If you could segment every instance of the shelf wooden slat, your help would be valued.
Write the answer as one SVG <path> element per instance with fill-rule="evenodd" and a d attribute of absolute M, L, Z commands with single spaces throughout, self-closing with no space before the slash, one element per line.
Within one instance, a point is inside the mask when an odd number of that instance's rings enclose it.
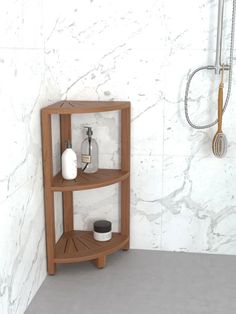
<path fill-rule="evenodd" d="M 100 242 L 93 239 L 93 233 L 90 231 L 72 231 L 63 233 L 56 245 L 55 252 L 55 263 L 70 263 L 97 259 L 97 258 L 111 254 L 116 251 L 123 248 L 128 242 L 128 237 L 123 236 L 119 233 L 112 233 L 112 239 L 108 241 Z"/>
<path fill-rule="evenodd" d="M 86 113 L 92 113 L 99 112 L 112 111 L 126 109 L 130 107 L 130 102 L 124 101 L 79 101 L 72 100 L 68 101 L 60 101 L 56 103 L 43 108 L 42 110 L 49 114 L 65 114 Z"/>
<path fill-rule="evenodd" d="M 95 173 L 85 173 L 78 169 L 78 174 L 76 179 L 72 180 L 66 180 L 62 178 L 61 172 L 54 176 L 52 182 L 51 191 L 70 191 L 81 190 L 92 189 L 102 187 L 116 183 L 125 180 L 129 176 L 129 172 L 115 169 L 100 169 Z"/>

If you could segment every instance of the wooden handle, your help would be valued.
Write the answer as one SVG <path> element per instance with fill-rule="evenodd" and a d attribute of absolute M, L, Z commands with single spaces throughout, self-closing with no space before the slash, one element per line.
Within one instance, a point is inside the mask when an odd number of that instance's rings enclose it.
<path fill-rule="evenodd" d="M 220 83 L 218 94 L 218 132 L 222 132 L 222 120 L 223 98 L 223 88 Z"/>
<path fill-rule="evenodd" d="M 224 83 L 223 85 L 224 71 L 224 66 L 223 64 L 222 69 L 221 81 L 220 83 L 218 93 L 218 132 L 222 133 L 222 124 L 223 108 L 223 91 Z"/>

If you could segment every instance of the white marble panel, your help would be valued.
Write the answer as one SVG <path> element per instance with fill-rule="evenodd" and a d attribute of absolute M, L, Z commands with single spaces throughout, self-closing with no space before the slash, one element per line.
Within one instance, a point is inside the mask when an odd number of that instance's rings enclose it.
<path fill-rule="evenodd" d="M 235 255 L 236 253 L 236 219 L 235 214 L 236 216 L 236 210 L 235 206 L 231 206 L 226 208 L 216 216 L 214 221 L 212 223 L 217 222 L 212 229 L 213 229 L 213 232 L 209 233 L 208 238 L 208 243 L 210 244 L 212 253 L 213 252 L 223 254 L 231 254 Z"/>
<path fill-rule="evenodd" d="M 187 157 L 166 156 L 164 161 L 163 194 L 162 203 L 163 207 L 162 228 L 162 248 L 176 250 L 204 252 L 215 252 L 220 253 L 225 244 L 232 247 L 235 243 L 234 234 L 232 234 L 232 229 L 227 229 L 227 224 L 231 224 L 232 216 L 235 212 L 235 187 L 233 183 L 236 176 L 235 167 L 235 159 L 229 158 L 222 159 L 210 158 L 204 158 L 191 156 Z M 219 228 L 222 232 L 216 232 Z M 225 230 L 222 229 L 225 225 Z"/>
<path fill-rule="evenodd" d="M 44 19 L 45 41 L 47 48 L 57 48 L 71 47 L 72 50 L 76 50 L 79 46 L 83 48 L 87 45 L 89 55 L 95 59 L 101 57 L 111 47 L 117 48 L 133 40 L 133 38 L 143 33 L 160 47 L 169 49 L 169 55 L 180 49 L 201 49 L 206 50 L 211 49 L 215 50 L 216 44 L 217 14 L 217 2 L 213 1 L 203 0 L 195 2 L 185 0 L 180 3 L 169 0 L 162 0 L 139 2 L 132 0 L 114 3 L 112 0 L 101 0 L 99 1 L 85 1 L 78 6 L 77 1 L 71 1 L 70 6 L 65 2 L 61 1 L 56 7 L 52 1 L 44 1 Z M 232 7 L 231 1 L 226 1 L 225 12 L 224 37 L 226 40 L 226 47 L 229 47 L 229 38 L 230 22 Z M 99 46 L 99 50 L 95 49 Z"/>
<path fill-rule="evenodd" d="M 119 207 L 120 201 L 119 192 L 120 192 L 118 184 L 113 185 L 97 189 L 93 189 L 85 191 L 81 191 L 74 193 L 74 223 L 75 229 L 80 230 L 93 230 L 93 222 L 97 220 L 108 220 L 112 222 L 112 230 L 115 232 L 120 231 L 120 212 Z"/>
<path fill-rule="evenodd" d="M 116 47 L 128 41 L 133 36 L 148 25 L 155 20 L 160 30 L 162 23 L 156 18 L 156 10 L 154 13 L 154 8 L 158 7 L 159 1 L 150 0 L 143 2 L 139 2 L 132 0 L 124 2 L 118 2 L 103 0 L 98 1 L 85 1 L 78 6 L 78 1 L 72 1 L 70 6 L 65 2 L 61 2 L 55 8 L 52 2 L 45 1 L 44 6 L 45 14 L 45 18 L 44 22 L 47 48 L 61 48 L 67 46 L 74 49 L 81 45 L 88 45 L 92 50 L 98 46 L 105 51 L 111 46 Z M 162 36 L 161 32 L 158 33 Z"/>
<path fill-rule="evenodd" d="M 163 119 L 164 121 L 162 102 L 152 104 L 148 103 L 142 106 L 142 111 L 139 112 L 136 117 L 132 118 L 131 129 L 131 151 L 132 155 L 139 156 L 139 155 L 156 156 L 163 154 Z"/>
<path fill-rule="evenodd" d="M 43 48 L 43 41 L 42 18 L 42 0 L 36 0 L 33 1 L 29 0 L 9 0 L 7 1 L 2 1 L 1 5 L 0 18 L 0 47 L 23 48 Z"/>
<path fill-rule="evenodd" d="M 96 60 L 88 55 L 87 48 L 79 47 L 80 52 L 79 56 L 77 51 L 67 49 L 51 50 L 45 55 L 46 69 L 46 78 L 50 85 L 54 85 L 55 92 L 61 95 L 61 98 L 74 99 L 109 100 L 128 100 L 137 101 L 141 103 L 151 103 L 151 105 L 158 102 L 160 98 L 160 93 L 159 89 L 160 85 L 160 68 L 162 64 L 166 62 L 166 51 L 160 50 L 153 50 L 153 47 L 143 47 L 142 38 L 139 38 L 139 41 L 133 42 L 126 46 L 115 49 L 111 46 L 106 55 Z"/>
<path fill-rule="evenodd" d="M 0 89 L 2 109 L 0 117 L 1 132 L 0 133 L 0 139 L 2 146 L 6 148 L 4 154 L 1 155 L 1 164 L 6 165 L 0 169 L 0 183 L 2 192 L 0 195 L 0 202 L 10 195 L 21 186 L 30 178 L 34 176 L 37 171 L 38 167 L 41 167 L 41 141 L 39 105 L 39 99 L 41 91 L 41 86 L 43 78 L 43 56 L 42 51 L 5 50 L 1 49 L 0 52 L 1 57 L 0 70 L 4 75 Z"/>
<path fill-rule="evenodd" d="M 131 162 L 131 248 L 152 249 L 156 249 L 160 248 L 161 232 L 161 226 L 162 206 L 161 202 L 162 190 L 162 156 L 133 156 Z"/>
<path fill-rule="evenodd" d="M 93 114 L 88 114 L 72 115 L 72 130 L 73 128 L 72 137 L 72 142 L 74 149 L 77 153 L 78 157 L 78 164 L 81 165 L 81 147 L 82 141 L 88 136 L 86 135 L 87 129 L 84 127 L 88 126 L 92 127 L 93 133 L 93 137 L 96 141 L 98 145 L 99 155 L 99 167 L 105 167 L 100 165 L 103 163 L 102 159 L 103 159 L 102 155 L 115 155 L 119 160 L 120 142 L 120 111 L 112 111 L 114 112 L 109 112 Z M 108 164 L 105 168 L 109 168 Z"/>
<path fill-rule="evenodd" d="M 14 194 L 1 204 L 0 235 L 0 251 L 5 253 L 1 255 L 0 264 L 0 312 L 5 314 L 10 313 L 15 313 L 19 314 L 23 313 L 45 277 L 46 273 L 45 247 L 44 224 L 43 201 L 42 178 L 41 171 L 18 189 Z"/>

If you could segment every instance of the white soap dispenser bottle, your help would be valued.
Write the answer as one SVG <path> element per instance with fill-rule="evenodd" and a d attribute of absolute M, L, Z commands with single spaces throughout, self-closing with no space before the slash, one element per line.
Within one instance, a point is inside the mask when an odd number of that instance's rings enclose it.
<path fill-rule="evenodd" d="M 92 138 L 93 132 L 91 127 L 84 127 L 87 128 L 87 133 L 86 131 L 87 136 L 82 143 L 81 148 L 81 154 L 82 170 L 86 173 L 93 173 L 97 171 L 98 169 L 98 145 L 95 139 Z"/>
<path fill-rule="evenodd" d="M 71 143 L 70 140 L 67 140 L 66 143 L 66 148 L 62 154 L 61 160 L 62 166 L 62 177 L 67 180 L 72 180 L 76 178 L 77 176 L 77 158 L 76 154 L 72 149 Z"/>

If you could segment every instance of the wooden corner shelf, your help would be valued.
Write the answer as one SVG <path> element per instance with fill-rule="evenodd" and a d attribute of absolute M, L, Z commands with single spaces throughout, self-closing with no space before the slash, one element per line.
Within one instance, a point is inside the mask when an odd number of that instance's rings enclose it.
<path fill-rule="evenodd" d="M 99 169 L 96 173 L 88 174 L 83 172 L 79 168 L 77 178 L 73 180 L 65 180 L 62 176 L 60 171 L 55 177 L 54 175 L 51 188 L 54 191 L 74 191 L 81 190 L 98 188 L 106 186 L 123 181 L 129 176 L 129 172 L 120 170 L 110 169 Z"/>
<path fill-rule="evenodd" d="M 46 236 L 47 258 L 47 269 L 49 274 L 53 275 L 56 271 L 56 264 L 61 263 L 70 263 L 93 260 L 98 268 L 104 268 L 106 261 L 106 256 L 120 249 L 129 250 L 130 218 L 130 103 L 119 101 L 85 101 L 65 100 L 42 108 L 41 113 L 42 139 L 44 186 L 45 224 Z M 61 155 L 64 148 L 64 144 L 66 140 L 72 141 L 71 116 L 74 114 L 105 112 L 108 111 L 120 111 L 121 165 L 121 169 L 99 169 L 96 173 L 88 174 L 79 170 L 76 180 L 64 180 L 60 172 L 54 176 L 53 171 L 52 142 L 52 115 L 56 114 L 59 115 L 60 127 L 60 137 Z M 92 232 L 88 231 L 78 231 L 74 230 L 73 204 L 73 193 L 76 191 L 104 187 L 118 182 L 120 186 L 120 229 L 118 233 L 113 233 L 111 240 L 104 242 L 94 241 Z M 62 192 L 63 220 L 63 233 L 60 239 L 56 243 L 55 236 L 54 192 Z"/>

